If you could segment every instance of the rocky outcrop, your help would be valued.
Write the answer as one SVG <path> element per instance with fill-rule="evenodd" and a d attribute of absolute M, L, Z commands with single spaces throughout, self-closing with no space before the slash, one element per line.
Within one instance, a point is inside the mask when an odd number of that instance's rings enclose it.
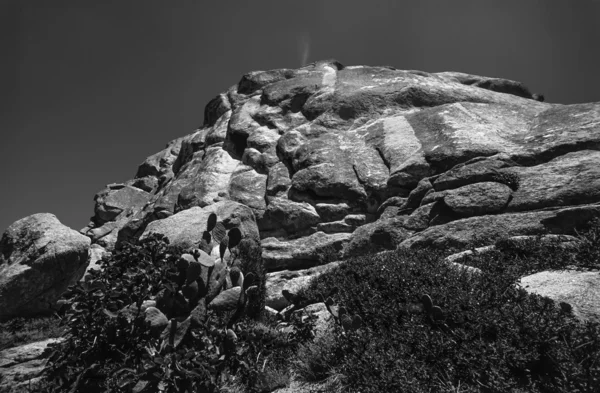
<path fill-rule="evenodd" d="M 475 237 L 489 240 L 543 234 L 570 235 L 600 215 L 600 103 L 564 105 L 545 103 L 541 95 L 531 93 L 521 82 L 454 72 L 433 73 L 399 70 L 391 67 L 345 66 L 331 59 L 300 68 L 250 72 L 207 104 L 202 127 L 173 141 L 141 164 L 132 180 L 108 186 L 96 195 L 93 220 L 81 231 L 89 240 L 55 225 L 30 225 L 20 240 L 1 240 L 0 274 L 0 307 L 23 307 L 30 311 L 45 309 L 84 268 L 90 241 L 94 244 L 89 260 L 95 263 L 102 254 L 155 233 L 167 236 L 172 244 L 186 248 L 198 245 L 209 213 L 215 212 L 228 229 L 239 226 L 244 236 L 260 240 L 266 269 L 272 273 L 268 304 L 279 310 L 290 302 L 281 292 L 293 294 L 326 264 L 346 257 L 407 247 L 463 248 Z M 550 288 L 564 276 L 541 283 Z M 570 297 L 555 289 L 556 299 Z M 575 309 L 584 316 L 587 303 Z"/>
<path fill-rule="evenodd" d="M 263 239 L 261 243 L 263 250 L 263 261 L 268 271 L 276 271 L 288 269 L 304 269 L 340 259 L 343 246 L 352 235 L 348 233 L 327 234 L 323 232 L 316 232 L 314 234 L 294 240 L 285 241 L 281 241 L 275 238 L 271 238 Z"/>
<path fill-rule="evenodd" d="M 94 242 L 110 248 L 140 238 L 152 223 L 197 207 L 201 209 L 228 199 L 247 206 L 254 214 L 269 270 L 304 268 L 322 263 L 317 250 L 323 242 L 345 247 L 344 256 L 404 247 L 462 245 L 475 233 L 497 236 L 535 235 L 545 230 L 558 234 L 568 234 L 597 214 L 597 204 L 600 200 L 600 104 L 557 105 L 544 102 L 519 82 L 453 72 L 432 73 L 399 70 L 389 67 L 345 66 L 335 61 L 321 61 L 302 68 L 252 72 L 206 105 L 203 126 L 191 134 L 170 142 L 165 149 L 149 157 L 139 168 L 135 178 L 116 189 L 114 185 L 96 196 L 96 214 L 85 232 Z"/>
<path fill-rule="evenodd" d="M 29 216 L 17 221 L 7 228 L 0 241 L 0 322 L 15 316 L 28 316 L 46 313 L 50 313 L 56 302 L 69 285 L 73 284 L 82 277 L 87 266 L 90 239 L 65 226 L 53 214 L 41 213 Z"/>
<path fill-rule="evenodd" d="M 215 213 L 219 222 L 222 222 L 227 230 L 235 227 L 240 229 L 243 237 L 252 239 L 259 240 L 259 235 L 254 216 L 249 208 L 244 205 L 231 201 L 222 201 L 203 208 L 195 207 L 185 210 L 166 218 L 154 221 L 147 226 L 140 239 L 144 239 L 152 234 L 157 234 L 165 236 L 169 239 L 171 245 L 187 248 L 197 247 L 206 228 L 206 223 L 210 214 Z"/>

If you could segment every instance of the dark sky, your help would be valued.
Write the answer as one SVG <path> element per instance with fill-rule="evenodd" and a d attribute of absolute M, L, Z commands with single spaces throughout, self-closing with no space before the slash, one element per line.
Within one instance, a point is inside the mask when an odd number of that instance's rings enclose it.
<path fill-rule="evenodd" d="M 168 141 L 192 132 L 203 120 L 204 106 L 211 98 L 238 82 L 243 74 L 253 70 L 300 67 L 304 61 L 334 58 L 346 65 L 386 65 L 432 72 L 457 71 L 519 80 L 554 103 L 600 102 L 600 63 L 598 59 L 600 36 L 600 1 L 519 0 L 361 1 L 348 0 L 290 1 L 93 0 L 0 0 L 0 104 L 0 166 L 3 175 L 0 196 L 0 232 L 18 219 L 34 213 L 51 212 L 74 230 L 85 226 L 93 214 L 93 196 L 107 184 L 131 179 L 144 158 L 162 149 Z"/>

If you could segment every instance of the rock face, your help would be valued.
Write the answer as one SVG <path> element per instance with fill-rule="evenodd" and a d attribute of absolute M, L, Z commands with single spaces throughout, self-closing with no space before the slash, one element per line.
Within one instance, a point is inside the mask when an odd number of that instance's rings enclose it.
<path fill-rule="evenodd" d="M 136 240 L 159 225 L 176 223 L 178 215 L 229 200 L 244 205 L 253 213 L 269 270 L 300 269 L 325 263 L 321 253 L 324 246 L 340 255 L 354 255 L 406 247 L 461 247 L 475 234 L 497 237 L 534 235 L 546 231 L 556 234 L 572 234 L 574 229 L 600 214 L 600 103 L 565 105 L 545 103 L 519 82 L 453 72 L 432 73 L 398 70 L 391 67 L 345 66 L 334 60 L 317 62 L 303 68 L 251 72 L 206 105 L 203 126 L 191 134 L 175 140 L 141 164 L 134 179 L 119 185 L 111 185 L 97 195 L 95 215 L 84 232 L 109 251 L 123 242 Z"/>
<path fill-rule="evenodd" d="M 87 267 L 90 239 L 65 226 L 52 214 L 42 213 L 29 216 L 15 222 L 7 229 L 0 240 L 0 320 L 5 320 L 15 316 L 26 316 L 50 312 L 58 299 L 67 288 L 82 277 Z"/>
<path fill-rule="evenodd" d="M 206 229 L 206 223 L 210 214 L 215 213 L 219 222 L 222 222 L 227 230 L 235 227 L 240 228 L 243 238 L 252 238 L 258 241 L 259 235 L 254 216 L 249 208 L 236 202 L 228 201 L 222 201 L 204 208 L 195 207 L 177 213 L 172 216 L 152 222 L 146 228 L 140 239 L 142 239 L 152 234 L 160 234 L 166 236 L 172 245 L 178 245 L 185 248 L 190 248 L 198 244 L 198 240 L 202 238 L 202 234 Z"/>

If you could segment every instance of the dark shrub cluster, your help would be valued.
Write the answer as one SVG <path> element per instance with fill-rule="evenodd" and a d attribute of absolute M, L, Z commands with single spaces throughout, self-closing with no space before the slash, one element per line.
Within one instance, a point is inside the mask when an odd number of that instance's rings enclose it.
<path fill-rule="evenodd" d="M 234 240 L 237 235 L 233 230 L 221 235 L 221 257 L 229 244 L 241 245 L 240 250 L 232 250 L 233 266 L 212 261 L 202 250 L 196 249 L 187 254 L 170 247 L 166 238 L 153 235 L 136 245 L 128 244 L 103 261 L 103 271 L 93 271 L 88 279 L 71 287 L 65 295 L 63 321 L 68 331 L 65 342 L 54 347 L 45 375 L 44 382 L 38 389 L 45 392 L 216 392 L 227 386 L 244 384 L 244 391 L 257 392 L 273 385 L 283 385 L 288 374 L 278 373 L 278 368 L 288 363 L 279 361 L 284 354 L 288 357 L 300 342 L 307 339 L 304 325 L 286 334 L 248 317 L 244 311 L 249 310 L 258 318 L 260 304 L 264 304 L 265 273 L 257 244 Z M 206 235 L 202 248 L 208 249 L 211 242 Z"/>
<path fill-rule="evenodd" d="M 598 324 L 580 323 L 567 311 L 547 298 L 529 294 L 514 284 L 522 275 L 545 269 L 575 265 L 581 267 L 598 266 L 598 245 L 591 240 L 598 234 L 598 229 L 591 229 L 576 251 L 537 242 L 535 246 L 512 248 L 499 242 L 499 250 L 479 256 L 467 262 L 482 268 L 483 274 L 472 276 L 443 262 L 444 255 L 430 250 L 399 250 L 377 255 L 349 259 L 345 263 L 314 280 L 312 285 L 301 294 L 314 302 L 330 296 L 350 313 L 361 317 L 364 326 L 357 330 L 335 329 L 335 345 L 327 346 L 328 355 L 318 355 L 329 360 L 328 370 L 317 370 L 320 375 L 343 375 L 345 388 L 350 392 L 552 392 L 600 392 L 600 328 Z M 307 360 L 302 371 L 306 374 Z"/>

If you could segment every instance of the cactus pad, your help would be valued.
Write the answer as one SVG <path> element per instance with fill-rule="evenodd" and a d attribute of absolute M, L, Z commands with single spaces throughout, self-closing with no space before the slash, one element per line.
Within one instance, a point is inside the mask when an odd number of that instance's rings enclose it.
<path fill-rule="evenodd" d="M 332 306 L 334 305 L 334 301 L 333 300 L 331 297 L 328 297 L 325 301 L 324 303 L 328 306 Z"/>
<path fill-rule="evenodd" d="M 211 241 L 213 240 L 207 241 L 203 238 L 200 242 L 198 246 L 199 249 L 203 251 L 207 254 L 209 254 L 212 252 L 212 248 Z M 210 239 L 210 234 L 208 236 Z M 207 233 L 206 231 L 205 234 Z"/>
<path fill-rule="evenodd" d="M 207 253 L 202 250 L 198 250 L 197 257 L 197 261 L 205 267 L 208 268 L 213 267 L 215 264 L 214 260 L 210 257 L 209 253 Z"/>
<path fill-rule="evenodd" d="M 243 283 L 243 275 L 240 270 L 239 267 L 235 267 L 230 270 L 229 274 L 233 284 L 233 286 L 242 286 L 241 283 Z M 240 280 L 240 275 L 242 275 L 242 279 L 240 283 Z"/>
<path fill-rule="evenodd" d="M 248 287 L 245 292 L 247 296 L 253 296 L 258 295 L 258 287 L 255 285 Z"/>
<path fill-rule="evenodd" d="M 156 307 L 160 310 L 164 311 L 172 309 L 175 301 L 174 296 L 174 295 L 171 291 L 167 289 L 164 289 L 160 291 L 156 297 Z"/>
<path fill-rule="evenodd" d="M 228 245 L 230 249 L 235 247 L 240 243 L 242 238 L 242 234 L 239 228 L 235 227 L 237 228 L 232 228 L 228 233 L 229 241 L 229 245 Z"/>
<path fill-rule="evenodd" d="M 220 253 L 220 257 L 222 261 L 227 250 L 229 242 L 229 239 L 227 235 L 225 236 L 224 236 L 220 243 L 219 249 Z"/>
<path fill-rule="evenodd" d="M 202 271 L 202 265 L 201 263 L 197 261 L 192 261 L 194 262 L 190 263 L 187 269 L 187 275 L 186 280 L 187 284 L 189 284 L 194 281 L 198 279 L 201 275 Z"/>
<path fill-rule="evenodd" d="M 352 328 L 356 330 L 363 326 L 363 322 L 362 318 L 358 315 L 355 315 L 352 320 Z"/>
<path fill-rule="evenodd" d="M 340 318 L 341 324 L 345 331 L 346 330 L 351 330 L 352 328 L 352 323 L 353 321 L 351 317 L 347 314 L 340 314 Z"/>
<path fill-rule="evenodd" d="M 243 287 L 244 290 L 248 289 L 251 286 L 257 281 L 257 275 L 252 272 L 248 272 L 244 278 Z"/>
<path fill-rule="evenodd" d="M 199 292 L 199 288 L 198 283 L 197 281 L 192 281 L 192 282 L 186 285 L 182 288 L 182 294 L 188 299 L 194 299 L 198 296 Z"/>
<path fill-rule="evenodd" d="M 226 229 L 222 222 L 218 222 L 212 230 L 212 235 L 214 240 L 218 243 L 220 243 L 222 239 L 226 236 Z"/>
<path fill-rule="evenodd" d="M 433 305 L 432 299 L 431 298 L 428 294 L 424 294 L 421 298 L 421 302 L 422 302 L 426 312 L 428 313 L 431 312 Z"/>
<path fill-rule="evenodd" d="M 189 263 L 195 261 L 195 259 L 193 255 L 189 254 L 185 253 L 187 254 L 182 254 L 180 258 L 177 262 L 177 269 L 181 271 L 186 269 L 189 265 Z"/>
<path fill-rule="evenodd" d="M 211 213 L 207 221 L 207 232 L 211 232 L 215 227 L 217 223 L 217 216 L 215 213 Z"/>
<path fill-rule="evenodd" d="M 438 306 L 433 306 L 431 309 L 430 314 L 434 321 L 439 321 L 444 319 L 444 315 L 442 309 Z"/>
<path fill-rule="evenodd" d="M 230 340 L 235 342 L 238 339 L 237 336 L 233 330 L 229 329 L 227 329 L 226 336 L 226 338 Z"/>

